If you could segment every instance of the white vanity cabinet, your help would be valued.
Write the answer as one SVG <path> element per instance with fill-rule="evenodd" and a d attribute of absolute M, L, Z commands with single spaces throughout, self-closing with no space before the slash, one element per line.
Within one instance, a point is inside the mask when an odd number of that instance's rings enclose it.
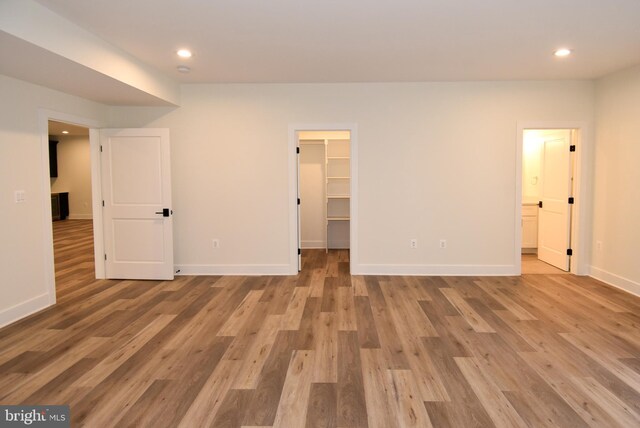
<path fill-rule="evenodd" d="M 522 204 L 522 247 L 523 253 L 535 253 L 538 245 L 538 207 L 536 203 Z"/>

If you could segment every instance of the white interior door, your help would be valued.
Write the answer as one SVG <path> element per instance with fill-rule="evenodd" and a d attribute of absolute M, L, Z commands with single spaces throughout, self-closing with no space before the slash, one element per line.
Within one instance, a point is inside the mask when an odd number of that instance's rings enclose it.
<path fill-rule="evenodd" d="M 106 277 L 124 279 L 174 279 L 171 197 L 169 134 L 168 129 L 102 129 L 100 133 L 102 177 L 102 183 L 105 260 Z"/>
<path fill-rule="evenodd" d="M 566 250 L 570 248 L 570 206 L 567 199 L 571 196 L 571 167 L 570 144 L 570 133 L 568 130 L 565 136 L 544 141 L 542 153 L 541 172 L 541 199 L 542 205 L 539 209 L 538 250 L 538 258 L 565 271 L 569 271 L 569 257 Z"/>

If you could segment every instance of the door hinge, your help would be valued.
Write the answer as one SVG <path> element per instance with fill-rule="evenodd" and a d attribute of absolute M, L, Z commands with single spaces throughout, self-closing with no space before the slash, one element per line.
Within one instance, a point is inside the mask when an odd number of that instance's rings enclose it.
<path fill-rule="evenodd" d="M 102 207 L 106 206 L 105 205 L 105 203 L 103 199 L 102 201 Z"/>
<path fill-rule="evenodd" d="M 105 252 L 104 257 L 105 262 L 107 259 L 107 255 Z"/>
<path fill-rule="evenodd" d="M 538 207 L 541 208 L 543 207 L 543 202 L 541 201 L 538 202 Z"/>
<path fill-rule="evenodd" d="M 299 206 L 301 202 L 300 198 L 297 198 L 297 203 Z"/>
<path fill-rule="evenodd" d="M 300 152 L 300 147 L 296 147 L 296 153 L 299 154 Z"/>
<path fill-rule="evenodd" d="M 570 204 L 574 204 L 574 197 L 569 197 L 568 199 L 568 203 Z"/>
<path fill-rule="evenodd" d="M 103 152 L 103 147 L 104 146 L 100 145 L 100 152 Z"/>
<path fill-rule="evenodd" d="M 570 152 L 575 152 L 576 150 L 576 146 L 574 145 L 570 145 Z"/>
<path fill-rule="evenodd" d="M 301 250 L 302 249 L 298 248 L 298 255 L 301 255 Z"/>
<path fill-rule="evenodd" d="M 572 249 L 567 249 L 567 254 L 568 256 L 572 256 L 573 254 Z"/>

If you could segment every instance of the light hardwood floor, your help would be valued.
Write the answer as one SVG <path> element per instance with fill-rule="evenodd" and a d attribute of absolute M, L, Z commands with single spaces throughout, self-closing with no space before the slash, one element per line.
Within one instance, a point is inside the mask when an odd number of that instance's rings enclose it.
<path fill-rule="evenodd" d="M 0 404 L 70 404 L 74 426 L 233 427 L 243 426 L 316 427 L 525 427 L 640 426 L 640 300 L 588 278 L 565 275 L 525 275 L 521 277 L 424 277 L 350 276 L 347 251 L 308 251 L 303 254 L 303 271 L 296 277 L 179 277 L 173 282 L 92 280 L 90 222 L 67 221 L 55 223 L 58 305 L 0 330 Z"/>
<path fill-rule="evenodd" d="M 570 274 L 564 271 L 538 259 L 537 255 L 533 254 L 522 254 L 522 259 L 521 270 L 522 274 Z"/>

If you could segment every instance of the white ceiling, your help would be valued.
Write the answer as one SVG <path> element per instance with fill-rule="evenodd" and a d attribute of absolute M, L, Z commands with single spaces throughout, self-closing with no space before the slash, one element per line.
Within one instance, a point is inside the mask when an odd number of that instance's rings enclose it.
<path fill-rule="evenodd" d="M 44 6 L 182 82 L 338 82 L 538 79 L 592 79 L 640 62 L 640 0 L 270 0 L 90 0 L 37 0 Z M 561 45 L 573 49 L 575 54 L 565 59 L 555 58 L 551 53 Z M 196 55 L 188 60 L 180 60 L 174 53 L 180 47 L 190 47 Z M 181 62 L 193 68 L 191 74 L 181 74 L 175 70 Z"/>
<path fill-rule="evenodd" d="M 54 121 L 48 121 L 48 132 L 49 136 L 61 137 L 70 136 L 89 136 L 89 129 L 85 127 L 75 125 L 62 122 Z M 61 131 L 67 131 L 66 135 Z"/>

